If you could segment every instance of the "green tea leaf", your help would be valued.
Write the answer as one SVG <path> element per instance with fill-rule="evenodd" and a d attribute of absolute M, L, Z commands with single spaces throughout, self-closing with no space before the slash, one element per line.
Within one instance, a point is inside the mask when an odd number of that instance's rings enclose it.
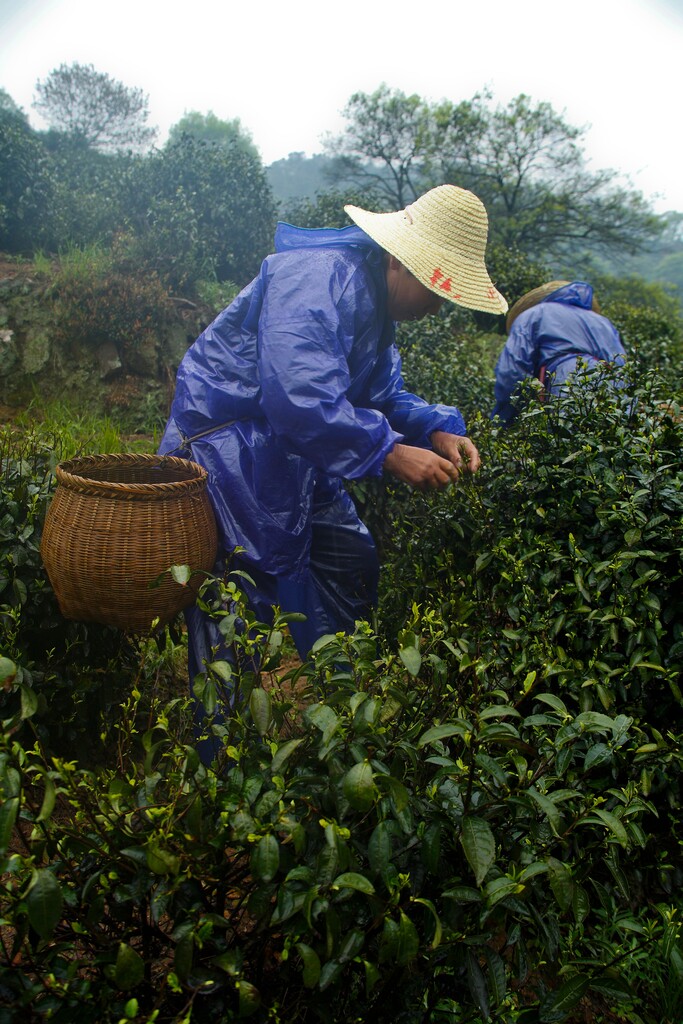
<path fill-rule="evenodd" d="M 53 874 L 48 869 L 39 869 L 34 871 L 26 896 L 26 904 L 29 921 L 31 925 L 41 938 L 46 939 L 50 938 L 61 917 L 63 904 L 63 898 L 59 883 Z"/>
<path fill-rule="evenodd" d="M 574 1008 L 586 992 L 589 986 L 589 979 L 586 975 L 578 974 L 567 981 L 543 1000 L 540 1009 L 539 1020 L 544 1024 L 552 1024 L 563 1020 L 570 1010 Z"/>
<path fill-rule="evenodd" d="M 354 872 L 346 872 L 337 876 L 332 884 L 337 888 L 348 888 L 368 894 L 372 894 L 376 891 L 370 880 L 359 874 Z"/>
<path fill-rule="evenodd" d="M 256 1012 L 259 1008 L 261 1004 L 261 997 L 257 988 L 249 982 L 242 979 L 237 982 L 238 996 L 238 1017 L 241 1018 L 249 1016 Z"/>
<path fill-rule="evenodd" d="M 474 873 L 477 885 L 481 885 L 488 871 L 494 862 L 496 846 L 494 836 L 490 827 L 484 819 L 473 815 L 466 815 L 462 821 L 462 830 L 460 840 L 468 862 Z"/>
<path fill-rule="evenodd" d="M 302 959 L 303 966 L 303 970 L 302 974 L 304 987 L 310 989 L 315 987 L 320 977 L 321 969 L 320 959 L 315 951 L 309 946 L 301 942 L 297 942 L 295 947 Z"/>
<path fill-rule="evenodd" d="M 120 991 L 129 991 L 144 981 L 145 967 L 144 960 L 131 946 L 122 942 L 119 946 L 115 968 L 115 982 Z"/>
<path fill-rule="evenodd" d="M 44 775 L 45 790 L 40 810 L 38 815 L 35 821 L 47 821 L 51 816 L 56 803 L 56 788 L 53 779 L 48 775 Z"/>
<path fill-rule="evenodd" d="M 375 828 L 372 833 L 368 842 L 368 859 L 373 872 L 380 873 L 387 867 L 391 860 L 392 850 L 391 834 L 387 822 L 382 821 Z"/>
<path fill-rule="evenodd" d="M 472 951 L 468 949 L 467 958 L 467 974 L 470 991 L 474 1002 L 479 1008 L 485 1020 L 490 1020 L 489 996 L 485 978 L 479 962 Z"/>
<path fill-rule="evenodd" d="M 12 838 L 19 808 L 19 797 L 4 798 L 0 804 L 0 855 L 4 856 L 7 852 Z"/>
<path fill-rule="evenodd" d="M 177 875 L 180 869 L 180 857 L 157 843 L 152 843 L 146 849 L 146 859 L 148 867 L 153 873 L 161 875 Z"/>
<path fill-rule="evenodd" d="M 422 661 L 420 652 L 414 647 L 407 647 L 399 650 L 399 656 L 401 660 L 411 676 L 416 677 L 419 673 Z"/>
<path fill-rule="evenodd" d="M 398 938 L 396 962 L 400 965 L 407 964 L 415 958 L 419 950 L 419 937 L 415 926 L 408 916 L 401 909 L 398 927 Z"/>
<path fill-rule="evenodd" d="M 13 686 L 17 676 L 17 665 L 7 657 L 0 656 L 0 689 L 9 690 Z"/>
<path fill-rule="evenodd" d="M 551 888 L 559 906 L 562 911 L 566 911 L 572 904 L 574 889 L 574 885 L 571 873 L 565 865 L 560 861 L 553 857 L 548 857 L 547 864 Z"/>
<path fill-rule="evenodd" d="M 600 976 L 591 978 L 590 983 L 590 990 L 595 991 L 599 993 L 611 1002 L 625 1001 L 633 998 L 634 994 L 633 990 L 626 980 L 620 976 L 604 974 Z"/>
<path fill-rule="evenodd" d="M 268 882 L 273 879 L 279 868 L 280 856 L 279 844 L 276 837 L 272 834 L 266 834 L 260 838 L 251 854 L 250 863 L 252 874 L 261 881 Z"/>
<path fill-rule="evenodd" d="M 623 824 L 613 813 L 600 808 L 593 809 L 592 815 L 584 819 L 582 823 L 586 824 L 595 822 L 596 817 L 607 826 L 624 848 L 628 848 L 630 845 L 629 837 Z"/>
<path fill-rule="evenodd" d="M 172 565 L 170 568 L 170 572 L 172 577 L 175 582 L 183 586 L 187 585 L 191 577 L 191 568 L 187 565 Z"/>
<path fill-rule="evenodd" d="M 342 785 L 344 796 L 353 808 L 360 811 L 366 811 L 374 804 L 376 797 L 376 788 L 373 781 L 373 773 L 371 765 L 365 760 L 352 766 L 345 774 Z"/>
<path fill-rule="evenodd" d="M 20 685 L 21 703 L 21 718 L 25 720 L 30 718 L 35 714 L 38 709 L 38 696 L 32 687 L 22 684 Z"/>
<path fill-rule="evenodd" d="M 256 687 L 252 691 L 249 698 L 249 707 L 251 715 L 257 730 L 260 736 L 264 736 L 270 729 L 272 722 L 272 699 L 268 691 L 260 687 Z"/>
<path fill-rule="evenodd" d="M 271 773 L 274 775 L 278 773 L 283 765 L 294 751 L 303 741 L 302 739 L 294 739 L 281 744 L 273 757 L 271 765 Z"/>
<path fill-rule="evenodd" d="M 472 727 L 464 722 L 454 722 L 436 726 L 429 729 L 421 735 L 417 742 L 418 748 L 426 745 L 430 743 L 435 743 L 454 735 L 464 736 Z"/>

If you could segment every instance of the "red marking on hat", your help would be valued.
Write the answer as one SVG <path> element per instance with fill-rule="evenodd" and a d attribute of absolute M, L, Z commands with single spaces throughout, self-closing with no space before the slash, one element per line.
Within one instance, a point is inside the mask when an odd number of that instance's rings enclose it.
<path fill-rule="evenodd" d="M 441 280 L 444 276 L 443 271 L 439 268 L 435 268 L 430 279 L 430 283 L 433 287 L 437 287 L 441 290 L 450 293 L 452 290 L 452 279 L 449 277 L 442 281 Z M 455 294 L 451 297 L 457 299 L 461 298 L 460 294 Z"/>
<path fill-rule="evenodd" d="M 496 289 L 492 286 L 488 289 L 487 293 L 487 297 L 492 299 L 496 298 L 497 294 Z"/>

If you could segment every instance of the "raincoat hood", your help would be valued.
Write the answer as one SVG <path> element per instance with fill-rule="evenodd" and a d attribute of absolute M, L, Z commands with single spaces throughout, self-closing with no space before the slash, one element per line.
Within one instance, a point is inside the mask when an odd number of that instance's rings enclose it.
<path fill-rule="evenodd" d="M 541 299 L 538 304 L 549 303 L 556 303 L 565 305 L 578 307 L 587 310 L 592 309 L 594 290 L 592 286 L 586 282 L 574 281 L 558 289 Z"/>

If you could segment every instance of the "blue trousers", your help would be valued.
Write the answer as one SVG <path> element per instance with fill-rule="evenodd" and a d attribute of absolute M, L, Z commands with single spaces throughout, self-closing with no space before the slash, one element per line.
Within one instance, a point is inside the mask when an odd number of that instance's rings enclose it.
<path fill-rule="evenodd" d="M 324 634 L 353 630 L 357 620 L 368 618 L 377 602 L 379 563 L 374 541 L 359 517 L 349 495 L 342 489 L 334 499 L 319 503 L 313 509 L 311 551 L 308 575 L 302 580 L 269 574 L 238 556 L 232 564 L 248 573 L 254 581 L 254 587 L 242 578 L 238 583 L 258 621 L 270 623 L 273 617 L 273 606 L 279 606 L 283 612 L 299 612 L 306 616 L 306 621 L 290 623 L 290 630 L 300 658 L 305 660 L 316 640 Z M 195 605 L 184 611 L 188 634 L 188 666 L 191 686 L 196 675 L 203 672 L 205 662 L 222 659 L 234 662 L 232 652 L 227 648 L 214 620 Z M 218 741 L 211 737 L 198 741 L 197 749 L 204 764 L 210 764 L 218 750 Z M 197 736 L 205 734 L 205 709 L 195 698 L 195 723 Z M 225 697 L 232 704 L 232 694 Z"/>

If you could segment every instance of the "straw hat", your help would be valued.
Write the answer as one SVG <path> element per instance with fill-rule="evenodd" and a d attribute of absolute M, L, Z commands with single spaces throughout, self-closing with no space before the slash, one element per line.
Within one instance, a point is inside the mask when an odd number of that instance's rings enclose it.
<path fill-rule="evenodd" d="M 457 186 L 446 184 L 432 189 L 401 211 L 388 213 L 373 213 L 352 205 L 346 205 L 344 209 L 351 219 L 384 249 L 399 260 L 423 285 L 441 297 L 465 307 L 493 313 L 506 313 L 508 303 L 492 284 L 485 265 L 488 219 L 484 205 L 474 194 Z"/>

